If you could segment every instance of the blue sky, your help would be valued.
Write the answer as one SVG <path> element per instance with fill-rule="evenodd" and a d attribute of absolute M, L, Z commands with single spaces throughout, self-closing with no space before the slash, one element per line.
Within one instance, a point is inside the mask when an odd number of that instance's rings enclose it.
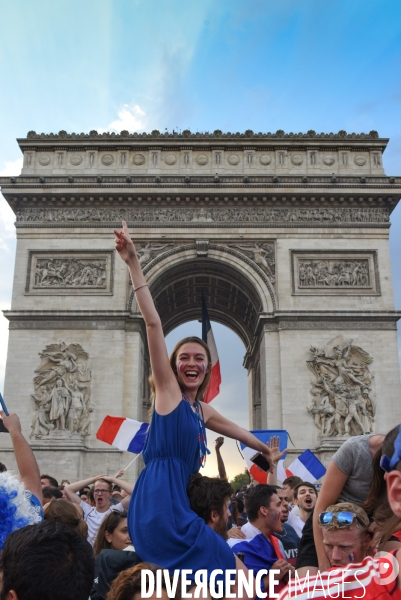
<path fill-rule="evenodd" d="M 19 173 L 21 155 L 15 140 L 33 129 L 39 132 L 106 130 L 130 130 L 175 129 L 241 131 L 249 129 L 256 131 L 337 131 L 341 129 L 358 132 L 376 129 L 381 136 L 391 138 L 383 159 L 387 174 L 401 175 L 401 3 L 397 0 L 353 0 L 330 2 L 317 0 L 115 0 L 8 2 L 0 1 L 2 29 L 0 44 L 0 174 Z M 12 212 L 0 196 L 0 308 L 8 308 L 10 304 L 15 244 Z M 390 237 L 396 307 L 401 310 L 401 208 L 396 208 Z M 0 317 L 0 391 L 3 387 L 8 324 Z M 229 357 L 228 368 L 238 359 Z M 239 355 L 244 353 L 238 341 Z M 247 418 L 246 405 L 242 414 Z"/>

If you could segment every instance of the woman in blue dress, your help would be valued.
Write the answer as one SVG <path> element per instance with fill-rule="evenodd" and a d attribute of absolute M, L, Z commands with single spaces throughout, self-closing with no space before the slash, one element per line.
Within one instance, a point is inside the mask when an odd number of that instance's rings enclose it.
<path fill-rule="evenodd" d="M 207 346 L 200 338 L 187 338 L 178 343 L 169 360 L 164 338 L 161 321 L 157 312 L 126 225 L 123 220 L 122 231 L 115 231 L 116 249 L 129 268 L 137 301 L 146 325 L 154 391 L 154 410 L 143 454 L 146 466 L 137 481 L 131 501 L 128 516 L 129 532 L 138 554 L 142 560 L 155 563 L 171 571 L 188 569 L 193 573 L 202 569 L 210 572 L 216 569 L 243 571 L 248 579 L 246 567 L 232 552 L 227 543 L 208 526 L 190 508 L 186 490 L 190 475 L 197 472 L 205 457 L 206 451 L 205 427 L 219 434 L 233 438 L 262 453 L 268 461 L 272 462 L 270 449 L 250 433 L 222 416 L 208 404 L 200 401 L 211 377 L 211 357 Z"/>

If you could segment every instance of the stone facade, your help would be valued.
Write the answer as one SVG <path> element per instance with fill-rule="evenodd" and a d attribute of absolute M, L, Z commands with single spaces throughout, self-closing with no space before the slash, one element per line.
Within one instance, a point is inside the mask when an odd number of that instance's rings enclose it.
<path fill-rule="evenodd" d="M 3 193 L 15 213 L 18 241 L 11 311 L 4 311 L 11 324 L 4 396 L 20 411 L 24 433 L 30 436 L 42 470 L 57 471 L 72 479 L 125 466 L 131 458 L 96 441 L 95 433 L 106 413 L 144 420 L 147 414 L 149 361 L 144 330 L 124 263 L 114 258 L 112 229 L 125 219 L 135 239 L 142 265 L 167 333 L 184 321 L 200 318 L 201 292 L 205 294 L 211 318 L 235 330 L 246 346 L 244 365 L 248 371 L 250 420 L 254 428 L 288 429 L 295 444 L 294 454 L 309 446 L 325 461 L 347 435 L 365 431 L 385 432 L 401 419 L 400 384 L 395 325 L 400 315 L 394 309 L 388 242 L 390 214 L 401 196 L 401 177 L 386 177 L 381 157 L 388 141 L 371 134 L 253 134 L 227 134 L 217 131 L 212 134 L 96 134 L 30 134 L 18 142 L 25 157 L 21 177 L 0 179 Z M 1 437 L 2 452 L 11 452 L 5 436 Z"/>

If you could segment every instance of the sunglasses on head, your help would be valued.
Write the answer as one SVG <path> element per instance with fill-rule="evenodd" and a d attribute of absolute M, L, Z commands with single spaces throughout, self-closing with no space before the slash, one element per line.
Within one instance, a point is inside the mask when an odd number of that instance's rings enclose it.
<path fill-rule="evenodd" d="M 323 526 L 330 524 L 334 519 L 341 528 L 341 526 L 345 527 L 349 526 L 353 523 L 354 519 L 357 520 L 360 525 L 365 528 L 369 526 L 361 519 L 361 518 L 354 513 L 346 511 L 343 511 L 338 513 L 328 512 L 323 512 L 319 514 L 319 524 Z"/>

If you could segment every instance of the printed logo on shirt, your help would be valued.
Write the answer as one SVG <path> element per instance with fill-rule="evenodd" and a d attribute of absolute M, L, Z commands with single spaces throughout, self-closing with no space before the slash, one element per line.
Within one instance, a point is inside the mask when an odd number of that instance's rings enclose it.
<path fill-rule="evenodd" d="M 375 577 L 375 583 L 382 585 L 386 585 L 390 584 L 396 580 L 398 576 L 399 572 L 399 565 L 397 560 L 393 554 L 385 552 L 379 552 L 375 554 L 375 558 L 379 563 L 379 570 L 380 576 Z"/>

